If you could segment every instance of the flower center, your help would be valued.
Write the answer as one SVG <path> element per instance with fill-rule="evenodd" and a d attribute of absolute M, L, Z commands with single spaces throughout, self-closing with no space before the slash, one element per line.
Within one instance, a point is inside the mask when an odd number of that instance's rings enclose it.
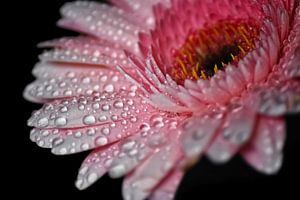
<path fill-rule="evenodd" d="M 173 68 L 171 67 L 169 72 L 176 81 L 177 83 L 182 84 L 187 79 L 195 80 L 202 79 L 209 79 L 216 74 L 219 70 L 223 70 L 227 64 L 235 64 L 250 51 L 255 48 L 255 42 L 258 32 L 257 26 L 253 23 L 249 22 L 219 22 L 213 26 L 191 32 L 188 36 L 183 46 L 174 52 Z"/>

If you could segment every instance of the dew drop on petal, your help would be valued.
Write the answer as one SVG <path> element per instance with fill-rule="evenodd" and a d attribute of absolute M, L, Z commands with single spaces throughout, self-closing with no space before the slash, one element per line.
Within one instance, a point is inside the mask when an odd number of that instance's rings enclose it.
<path fill-rule="evenodd" d="M 56 121 L 54 122 L 56 126 L 63 126 L 67 124 L 67 119 L 64 117 L 58 117 L 54 120 Z"/>
<path fill-rule="evenodd" d="M 104 89 L 105 91 L 109 93 L 114 92 L 114 86 L 111 84 L 109 84 L 105 86 Z"/>
<path fill-rule="evenodd" d="M 91 115 L 86 115 L 85 117 L 84 115 L 83 122 L 84 124 L 88 125 L 95 124 L 96 123 L 96 119 L 95 116 Z"/>
<path fill-rule="evenodd" d="M 54 138 L 52 142 L 52 146 L 55 147 L 59 146 L 60 145 L 64 142 L 64 139 L 59 137 L 55 138 Z"/>
<path fill-rule="evenodd" d="M 142 125 L 139 127 L 141 131 L 145 132 L 149 130 L 150 130 L 150 125 L 146 123 L 142 123 L 144 124 L 140 124 Z"/>
<path fill-rule="evenodd" d="M 87 180 L 89 183 L 93 183 L 97 180 L 98 176 L 96 173 L 90 173 L 87 178 Z"/>
<path fill-rule="evenodd" d="M 64 147 L 60 149 L 59 152 L 59 153 L 63 155 L 67 153 L 67 149 Z"/>
<path fill-rule="evenodd" d="M 44 127 L 48 126 L 49 120 L 48 122 L 48 118 L 44 117 L 44 118 L 39 119 L 37 125 L 39 127 Z"/>
<path fill-rule="evenodd" d="M 107 144 L 108 143 L 108 139 L 106 137 L 100 136 L 101 137 L 97 137 L 95 140 L 96 145 L 99 146 L 103 146 Z"/>
<path fill-rule="evenodd" d="M 89 144 L 88 143 L 84 143 L 81 145 L 81 149 L 84 150 L 88 150 L 89 148 Z"/>
<path fill-rule="evenodd" d="M 106 121 L 107 120 L 107 116 L 103 115 L 102 114 L 99 118 L 99 121 L 102 122 Z"/>
<path fill-rule="evenodd" d="M 124 165 L 120 164 L 115 166 L 114 166 L 110 169 L 109 173 L 110 177 L 114 178 L 118 178 L 122 176 L 126 171 L 126 169 Z"/>
<path fill-rule="evenodd" d="M 102 128 L 101 132 L 106 135 L 108 135 L 110 133 L 110 129 L 106 127 Z"/>
<path fill-rule="evenodd" d="M 122 101 L 118 100 L 113 103 L 115 104 L 113 104 L 115 108 L 123 108 L 124 105 Z"/>
<path fill-rule="evenodd" d="M 105 103 L 102 107 L 102 110 L 105 111 L 109 111 L 110 110 L 110 106 L 106 104 Z"/>

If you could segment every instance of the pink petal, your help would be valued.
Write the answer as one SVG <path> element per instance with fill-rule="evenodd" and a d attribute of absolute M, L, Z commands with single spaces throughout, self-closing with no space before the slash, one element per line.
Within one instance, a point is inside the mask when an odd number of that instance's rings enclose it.
<path fill-rule="evenodd" d="M 97 39 L 90 37 L 86 37 L 81 36 L 75 37 L 63 38 L 45 42 L 38 45 L 41 47 L 53 47 L 57 49 L 43 53 L 40 57 L 41 60 L 46 61 L 76 63 L 87 65 L 103 65 L 113 67 L 118 64 L 129 65 L 129 63 L 127 63 L 127 59 L 120 45 L 116 43 L 110 42 L 101 39 Z"/>
<path fill-rule="evenodd" d="M 148 27 L 152 27 L 154 23 L 154 18 L 152 10 L 153 6 L 158 3 L 165 5 L 168 5 L 170 1 L 168 0 L 153 0 L 149 1 L 131 0 L 110 0 L 112 3 L 121 8 L 129 12 L 134 12 L 137 18 L 137 20 L 140 20 L 141 24 L 143 21 L 145 26 L 146 24 Z"/>
<path fill-rule="evenodd" d="M 111 164 L 112 160 L 117 154 L 119 150 L 117 144 L 113 144 L 113 145 L 96 149 L 89 154 L 80 167 L 76 182 L 75 183 L 76 187 L 81 190 L 87 188 L 104 175 L 107 171 Z"/>
<path fill-rule="evenodd" d="M 295 12 L 295 18 L 288 39 L 285 41 L 283 49 L 283 57 L 280 62 L 280 64 L 279 64 L 282 69 L 279 71 L 283 71 L 285 76 L 289 78 L 293 78 L 300 77 L 300 9 L 299 5 Z M 282 73 L 279 74 L 282 76 Z"/>
<path fill-rule="evenodd" d="M 258 112 L 268 115 L 273 116 L 280 116 L 286 113 L 296 113 L 300 111 L 300 82 L 295 80 L 296 81 L 283 82 L 278 85 L 265 85 L 252 89 L 249 93 L 247 97 L 245 97 L 245 105 L 249 106 L 249 108 L 253 109 Z"/>
<path fill-rule="evenodd" d="M 43 102 L 48 101 L 53 99 L 57 99 L 82 95 L 90 95 L 94 92 L 103 92 L 112 93 L 117 92 L 121 90 L 129 90 L 133 85 L 127 81 L 125 77 L 120 74 L 119 72 L 111 70 L 107 68 L 85 67 L 79 68 L 75 66 L 69 65 L 64 64 L 64 65 L 52 63 L 42 63 L 37 65 L 33 72 L 38 78 L 37 80 L 27 86 L 24 92 L 24 96 L 29 100 L 37 102 Z"/>
<path fill-rule="evenodd" d="M 141 129 L 133 136 L 119 143 L 120 151 L 117 158 L 113 162 L 109 171 L 109 173 L 112 178 L 116 178 L 120 177 L 133 170 L 137 166 L 143 162 L 148 156 L 154 153 L 157 149 L 162 147 L 167 144 L 170 139 L 169 137 L 173 137 L 173 133 L 178 127 L 179 122 L 183 119 L 182 117 L 178 118 L 171 118 L 162 114 L 158 114 L 152 115 L 149 121 L 144 120 L 144 124 L 141 125 Z"/>
<path fill-rule="evenodd" d="M 213 136 L 216 132 L 222 121 L 223 115 L 222 113 L 216 114 L 218 113 L 208 113 L 210 114 L 206 114 L 199 116 L 195 116 L 190 119 L 186 120 L 188 121 L 183 125 L 183 130 L 182 145 L 185 155 L 189 158 L 193 159 L 196 157 L 198 157 L 203 153 L 210 142 Z"/>
<path fill-rule="evenodd" d="M 71 154 L 107 145 L 120 140 L 126 138 L 131 135 L 137 134 L 146 121 L 147 123 L 152 115 L 145 113 L 140 113 L 138 117 L 132 117 L 128 119 L 118 119 L 114 117 L 112 122 L 105 123 L 101 125 L 72 129 L 34 129 L 31 133 L 31 139 L 35 142 L 40 146 L 48 148 L 52 148 L 52 153 L 59 155 Z M 104 120 L 105 118 L 101 119 Z"/>
<path fill-rule="evenodd" d="M 226 162 L 233 157 L 236 153 L 250 138 L 255 125 L 256 115 L 252 110 L 238 106 L 232 108 L 228 113 L 222 125 L 217 133 L 217 136 L 213 140 L 206 153 L 211 160 L 216 163 L 222 163 Z"/>
<path fill-rule="evenodd" d="M 78 29 L 85 32 L 103 39 L 121 44 L 125 48 L 132 51 L 138 53 L 137 39 L 137 33 L 143 29 L 135 23 L 134 18 L 130 18 L 133 20 L 128 20 L 129 17 L 125 17 L 126 15 L 123 10 L 103 4 L 99 4 L 94 2 L 78 1 L 74 3 L 67 3 L 62 7 L 61 12 L 64 17 L 67 21 L 63 20 L 59 22 L 59 25 L 64 26 L 66 21 L 67 28 L 71 22 L 74 29 Z"/>
<path fill-rule="evenodd" d="M 169 139 L 169 143 L 162 147 L 157 149 L 155 153 L 138 166 L 136 170 L 131 174 L 126 177 L 123 184 L 123 196 L 125 200 L 135 199 L 136 200 L 142 200 L 149 196 L 151 192 L 164 178 L 173 168 L 180 159 L 182 155 L 180 150 L 178 146 L 178 138 L 181 131 L 174 131 L 170 134 L 174 135 Z"/>
<path fill-rule="evenodd" d="M 183 172 L 179 170 L 175 170 L 169 174 L 154 190 L 149 198 L 149 200 L 172 200 L 175 196 L 176 191 L 178 187 L 183 176 Z"/>
<path fill-rule="evenodd" d="M 120 120 L 128 120 L 131 118 L 139 118 L 140 113 L 147 113 L 156 112 L 156 110 L 141 99 L 139 92 L 131 91 L 121 91 L 117 93 L 94 93 L 89 96 L 74 97 L 69 99 L 55 101 L 44 105 L 42 109 L 36 111 L 28 121 L 29 126 L 32 126 L 40 128 L 75 128 L 99 125 L 106 123 L 113 123 L 115 119 Z"/>
<path fill-rule="evenodd" d="M 277 173 L 280 168 L 282 164 L 282 150 L 285 138 L 285 124 L 283 119 L 279 118 L 275 118 L 263 117 L 261 116 L 258 123 L 255 133 L 249 145 L 242 151 L 242 155 L 247 162 L 251 165 L 257 170 L 263 173 L 270 174 Z"/>

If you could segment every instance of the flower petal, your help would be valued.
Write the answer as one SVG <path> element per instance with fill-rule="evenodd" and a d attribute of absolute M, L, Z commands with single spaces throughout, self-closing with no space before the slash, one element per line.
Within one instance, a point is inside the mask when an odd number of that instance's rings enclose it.
<path fill-rule="evenodd" d="M 101 65 L 113 67 L 118 64 L 128 65 L 131 64 L 127 62 L 127 59 L 120 45 L 116 43 L 107 41 L 102 39 L 97 39 L 90 37 L 78 36 L 80 37 L 75 37 L 63 38 L 45 42 L 38 45 L 41 47 L 54 47 L 54 50 L 44 52 L 39 58 L 43 61 L 47 61 L 67 63 L 77 63 L 83 65 Z"/>
<path fill-rule="evenodd" d="M 113 145 L 96 149 L 89 154 L 80 167 L 77 179 L 75 183 L 76 187 L 81 190 L 87 188 L 104 175 L 107 171 L 111 164 L 112 160 L 117 154 L 119 150 L 117 144 L 113 144 Z"/>
<path fill-rule="evenodd" d="M 252 89 L 245 101 L 245 105 L 249 106 L 249 108 L 253 109 L 261 113 L 272 116 L 280 116 L 287 113 L 296 113 L 300 111 L 300 82 L 295 80 L 296 81 L 283 82 L 278 85 L 272 86 L 274 85 L 265 85 Z"/>
<path fill-rule="evenodd" d="M 247 162 L 260 172 L 268 174 L 272 174 L 276 173 L 280 169 L 282 162 L 282 150 L 285 138 L 285 124 L 283 119 L 279 118 L 260 117 L 255 133 L 251 142 L 242 152 L 242 155 Z"/>
<path fill-rule="evenodd" d="M 172 170 L 174 166 L 180 159 L 182 155 L 178 145 L 178 138 L 180 134 L 180 130 L 176 132 L 172 132 L 173 137 L 170 137 L 170 142 L 161 148 L 157 149 L 156 152 L 143 162 L 139 166 L 134 172 L 126 177 L 123 184 L 123 196 L 125 200 L 135 199 L 136 200 L 142 200 L 149 196 L 151 192 L 168 173 Z"/>
<path fill-rule="evenodd" d="M 34 129 L 31 134 L 32 140 L 36 142 L 39 146 L 43 146 L 47 148 L 52 148 L 52 153 L 59 155 L 71 154 L 107 145 L 120 140 L 136 134 L 140 131 L 140 128 L 150 121 L 149 119 L 154 116 L 150 114 L 146 113 L 140 113 L 138 117 L 132 117 L 128 119 L 118 119 L 114 115 L 113 119 L 114 122 L 105 123 L 101 125 L 97 126 L 93 126 L 73 129 Z M 103 121 L 106 118 L 102 118 Z"/>
<path fill-rule="evenodd" d="M 104 67 L 100 68 L 90 67 L 78 68 L 75 66 L 63 64 L 47 63 L 39 63 L 32 72 L 39 78 L 37 80 L 27 86 L 24 92 L 24 96 L 29 100 L 36 102 L 44 102 L 48 101 L 52 99 L 57 99 L 76 96 L 83 95 L 90 95 L 94 92 L 103 92 L 112 93 L 117 92 L 121 90 L 130 90 L 132 84 L 127 81 L 125 77 L 118 72 Z"/>
<path fill-rule="evenodd" d="M 141 125 L 141 129 L 138 133 L 124 141 L 120 142 L 120 151 L 118 156 L 113 162 L 109 171 L 109 175 L 113 178 L 118 178 L 133 170 L 137 166 L 145 160 L 150 155 L 154 153 L 157 149 L 162 147 L 167 144 L 170 139 L 169 137 L 173 137 L 172 132 L 177 129 L 179 122 L 184 118 L 172 118 L 169 116 L 165 116 L 161 113 L 162 114 L 156 114 L 151 116 L 150 120 Z"/>
<path fill-rule="evenodd" d="M 183 176 L 183 172 L 180 170 L 175 170 L 169 174 L 154 190 L 150 197 L 149 196 L 149 200 L 172 200 L 175 196 L 176 191 Z"/>
<path fill-rule="evenodd" d="M 129 12 L 134 12 L 138 19 L 139 20 L 142 22 L 143 22 L 150 28 L 154 25 L 153 6 L 158 3 L 165 5 L 167 5 L 171 2 L 168 0 L 153 0 L 149 1 L 131 0 L 110 0 L 112 3 L 121 8 Z"/>
<path fill-rule="evenodd" d="M 221 125 L 223 114 L 219 113 L 219 114 L 212 113 L 210 114 L 205 114 L 201 116 L 195 116 L 192 118 L 187 120 L 187 121 L 183 126 L 183 130 L 184 132 L 182 140 L 182 144 L 185 155 L 189 158 L 193 159 L 196 157 L 198 157 L 203 153 L 210 142 L 213 136 L 216 132 L 219 126 Z"/>
<path fill-rule="evenodd" d="M 133 52 L 139 53 L 137 42 L 138 37 L 137 36 L 138 32 L 142 30 L 142 27 L 141 27 L 135 23 L 135 19 L 131 17 L 131 19 L 123 10 L 104 4 L 99 4 L 94 2 L 78 1 L 74 3 L 67 3 L 62 7 L 61 12 L 64 18 L 60 22 L 59 20 L 59 25 L 81 31 L 84 30 L 85 32 L 103 39 L 110 41 L 116 42 L 120 44 L 125 48 Z M 68 27 L 71 25 L 73 27 Z"/>
<path fill-rule="evenodd" d="M 113 123 L 115 119 L 118 120 L 130 120 L 130 118 L 138 118 L 141 113 L 147 113 L 156 112 L 156 110 L 145 102 L 140 96 L 139 92 L 133 91 L 121 91 L 117 93 L 94 93 L 89 96 L 74 97 L 69 99 L 59 100 L 44 105 L 42 109 L 36 111 L 28 121 L 29 126 L 32 126 L 40 128 L 75 128 L 99 125 L 106 123 Z"/>
<path fill-rule="evenodd" d="M 233 108 L 228 112 L 226 117 L 216 136 L 213 140 L 206 153 L 211 160 L 216 163 L 222 163 L 226 162 L 233 157 L 236 153 L 250 138 L 255 125 L 256 115 L 253 111 L 243 107 L 238 106 Z"/>

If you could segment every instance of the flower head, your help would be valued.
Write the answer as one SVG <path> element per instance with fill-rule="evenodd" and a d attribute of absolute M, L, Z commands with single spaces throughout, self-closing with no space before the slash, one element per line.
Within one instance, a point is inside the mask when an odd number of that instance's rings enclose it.
<path fill-rule="evenodd" d="M 58 25 L 81 32 L 83 36 L 66 38 L 40 43 L 40 47 L 50 47 L 54 49 L 42 54 L 32 73 L 38 79 L 26 88 L 24 95 L 28 100 L 45 103 L 42 109 L 35 112 L 27 123 L 34 128 L 31 133 L 31 139 L 41 147 L 50 148 L 54 154 L 70 154 L 93 149 L 80 168 L 76 185 L 80 190 L 88 187 L 107 172 L 114 178 L 126 175 L 123 186 L 123 195 L 125 199 L 172 199 L 183 173 L 183 168 L 206 154 L 214 163 L 225 163 L 237 154 L 241 155 L 249 164 L 259 171 L 268 174 L 276 173 L 280 168 L 282 160 L 282 151 L 285 135 L 284 113 L 300 112 L 300 84 L 298 79 L 300 74 L 300 13 L 299 0 L 237 0 L 233 1 L 221 0 L 216 1 L 206 0 L 154 0 L 150 1 L 124 0 L 111 0 L 115 6 L 90 2 L 67 3 L 61 10 L 63 16 Z"/>

